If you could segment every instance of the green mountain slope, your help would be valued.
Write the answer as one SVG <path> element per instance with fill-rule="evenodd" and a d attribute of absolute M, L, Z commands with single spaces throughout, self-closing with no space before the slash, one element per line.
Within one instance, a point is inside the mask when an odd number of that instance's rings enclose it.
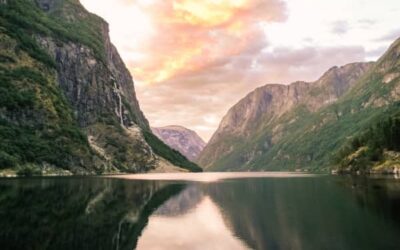
<path fill-rule="evenodd" d="M 85 174 L 127 172 L 144 172 L 167 166 L 171 168 L 175 166 L 197 171 L 202 170 L 181 155 L 164 144 L 154 140 L 148 122 L 141 111 L 136 96 L 132 79 L 117 51 L 109 40 L 107 23 L 98 16 L 88 13 L 77 0 L 8 0 L 0 2 L 0 167 L 2 173 L 41 174 Z"/>
<path fill-rule="evenodd" d="M 272 93 L 268 91 L 271 100 L 283 100 L 281 106 L 289 108 L 277 110 L 273 101 L 265 101 L 266 97 L 255 99 L 254 107 L 265 107 L 259 115 L 253 110 L 243 109 L 249 113 L 253 114 L 257 119 L 250 120 L 252 125 L 239 133 L 224 133 L 226 118 L 233 115 L 228 113 L 215 135 L 200 157 L 199 163 L 203 166 L 213 170 L 294 170 L 299 169 L 315 171 L 326 171 L 332 168 L 337 151 L 354 136 L 371 126 L 377 121 L 392 116 L 397 109 L 396 103 L 400 98 L 400 71 L 399 67 L 400 45 L 400 40 L 397 40 L 376 64 L 370 65 L 361 72 L 358 67 L 349 67 L 349 65 L 339 68 L 334 68 L 329 71 L 315 83 L 310 83 L 308 88 L 303 87 L 300 97 L 286 96 L 281 93 Z M 347 88 L 342 88 L 342 92 L 331 98 L 333 91 L 338 82 L 347 82 Z M 224 144 L 230 145 L 229 150 L 223 150 L 223 157 L 216 158 L 210 153 L 220 150 Z M 247 114 L 242 111 L 234 115 L 237 124 L 242 124 L 246 121 L 241 114 Z M 261 90 L 270 89 L 271 84 L 261 88 Z M 320 104 L 316 109 L 309 103 Z M 238 104 L 241 108 L 246 98 Z M 335 78 L 329 77 L 330 72 L 334 74 Z M 353 75 L 358 68 L 360 74 Z M 286 105 L 294 101 L 296 105 Z M 261 91 L 259 89 L 248 96 Z M 296 87 L 292 84 L 288 89 Z M 238 108 L 233 107 L 230 112 Z M 213 159 L 210 163 L 207 159 Z"/>
<path fill-rule="evenodd" d="M 390 173 L 399 173 L 400 167 L 400 103 L 397 103 L 386 117 L 372 125 L 366 130 L 358 134 L 342 147 L 336 155 L 337 170 L 341 172 L 367 172 Z"/>

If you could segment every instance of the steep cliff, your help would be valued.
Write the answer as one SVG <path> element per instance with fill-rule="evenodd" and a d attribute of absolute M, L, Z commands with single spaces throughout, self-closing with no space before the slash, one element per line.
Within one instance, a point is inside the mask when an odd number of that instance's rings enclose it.
<path fill-rule="evenodd" d="M 188 129 L 181 126 L 164 126 L 166 127 L 152 128 L 153 133 L 158 136 L 161 140 L 174 149 L 177 150 L 185 156 L 190 160 L 195 160 L 204 148 L 206 144 L 197 134 L 196 132 Z"/>
<path fill-rule="evenodd" d="M 22 166 L 23 170 L 27 167 L 43 172 L 61 169 L 74 173 L 144 172 L 166 165 L 175 165 L 197 171 L 198 167 L 164 145 L 152 134 L 147 121 L 140 109 L 135 93 L 133 80 L 108 36 L 108 24 L 100 18 L 86 11 L 77 0 L 14 0 L 1 2 L 0 17 L 1 21 L 0 36 L 1 42 L 0 67 L 2 80 L 3 96 L 0 111 L 1 124 L 0 167 L 14 169 Z"/>
<path fill-rule="evenodd" d="M 248 163 L 266 152 L 274 145 L 281 140 L 285 133 L 290 133 L 290 131 L 284 132 L 288 126 L 298 120 L 303 118 L 304 113 L 314 113 L 327 106 L 337 101 L 373 64 L 371 63 L 354 63 L 339 67 L 334 67 L 328 70 L 321 78 L 314 82 L 295 82 L 289 85 L 273 84 L 268 84 L 253 91 L 231 108 L 222 120 L 218 129 L 215 133 L 199 158 L 198 163 L 207 168 L 212 167 L 225 169 L 245 167 Z"/>

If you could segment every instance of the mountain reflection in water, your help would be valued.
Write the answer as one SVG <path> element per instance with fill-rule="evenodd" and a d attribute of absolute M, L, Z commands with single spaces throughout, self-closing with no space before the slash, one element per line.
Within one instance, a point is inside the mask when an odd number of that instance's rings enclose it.
<path fill-rule="evenodd" d="M 87 177 L 89 178 L 57 178 L 0 180 L 0 243 L 1 249 L 93 249 L 134 249 L 137 244 L 137 240 L 147 223 L 149 217 L 157 207 L 172 196 L 178 193 L 184 188 L 184 184 L 177 184 L 169 185 L 165 183 L 149 181 L 145 182 L 139 181 L 135 182 Z"/>
<path fill-rule="evenodd" d="M 232 234 L 231 230 L 227 227 L 219 207 L 206 195 L 193 209 L 180 216 L 170 216 L 156 215 L 151 218 L 138 243 L 138 249 L 215 249 L 224 249 L 228 250 L 243 249 L 249 249 L 249 247 L 243 242 Z"/>
<path fill-rule="evenodd" d="M 146 180 L 139 180 L 137 175 L 100 178 L 67 178 L 0 180 L 0 243 L 3 249 L 194 249 L 381 249 L 397 249 L 400 244 L 400 181 L 388 178 L 357 178 L 288 174 L 243 174 L 207 174 L 194 174 L 146 175 Z"/>

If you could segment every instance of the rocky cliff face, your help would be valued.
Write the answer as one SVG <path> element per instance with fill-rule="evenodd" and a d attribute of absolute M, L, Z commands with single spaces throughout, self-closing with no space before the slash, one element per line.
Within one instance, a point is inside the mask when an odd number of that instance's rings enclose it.
<path fill-rule="evenodd" d="M 55 61 L 57 66 L 57 81 L 75 112 L 79 125 L 87 130 L 91 145 L 96 150 L 107 160 L 122 156 L 122 162 L 125 171 L 140 172 L 155 168 L 157 163 L 157 157 L 154 153 L 141 134 L 141 130 L 149 130 L 148 123 L 141 111 L 135 94 L 133 81 L 129 72 L 126 68 L 115 47 L 111 44 L 108 33 L 108 24 L 100 19 L 97 21 L 104 52 L 102 57 L 98 58 L 91 48 L 80 43 L 70 42 L 59 43 L 54 37 L 40 36 L 36 37 L 41 47 L 45 49 Z M 63 1 L 37 0 L 38 4 L 46 11 L 58 11 L 54 7 L 62 8 Z M 65 13 L 66 16 L 78 15 L 87 19 L 90 14 L 81 9 L 76 9 L 74 13 Z M 126 145 L 126 150 L 120 151 L 117 145 L 109 146 L 110 140 L 118 144 Z M 123 141 L 122 137 L 124 133 L 128 136 L 129 140 Z M 115 126 L 121 127 L 122 133 L 118 132 Z M 103 119 L 110 119 L 111 125 L 105 125 L 109 122 Z"/>
<path fill-rule="evenodd" d="M 199 164 L 207 168 L 218 166 L 222 168 L 229 168 L 229 165 L 234 163 L 237 168 L 240 164 L 245 164 L 252 160 L 274 145 L 281 139 L 285 126 L 298 120 L 302 112 L 309 112 L 314 113 L 334 103 L 347 91 L 372 67 L 373 63 L 354 63 L 339 67 L 334 67 L 328 70 L 321 78 L 314 82 L 295 82 L 289 85 L 273 84 L 268 84 L 253 91 L 231 108 L 222 120 L 219 127 L 201 154 L 198 160 Z M 224 157 L 234 154 L 234 160 L 225 163 Z"/>
<path fill-rule="evenodd" d="M 190 160 L 195 160 L 203 149 L 205 147 L 206 143 L 198 136 L 196 132 L 180 126 L 165 126 L 167 127 L 152 128 L 153 133 L 156 135 L 169 146 L 178 151 L 188 158 Z"/>
<path fill-rule="evenodd" d="M 21 126 L 32 123 L 29 117 L 10 118 L 17 113 L 48 114 L 53 110 L 60 119 L 56 120 L 47 119 L 42 122 L 35 121 L 27 134 L 39 134 L 38 143 L 44 142 L 51 148 L 51 140 L 38 130 L 51 124 L 58 128 L 64 125 L 62 111 L 67 113 L 70 126 L 81 142 L 75 141 L 61 147 L 59 151 L 70 149 L 66 154 L 70 159 L 63 163 L 61 167 L 73 173 L 84 173 L 131 172 L 144 172 L 167 166 L 179 165 L 184 168 L 192 164 L 159 143 L 151 132 L 148 122 L 141 111 L 136 96 L 132 78 L 115 48 L 111 43 L 108 33 L 108 24 L 100 18 L 86 11 L 77 0 L 17 0 L 3 2 L 1 11 L 2 25 L 1 35 L 2 41 L 2 74 L 9 75 L 10 83 L 16 82 L 17 73 L 13 72 L 17 68 L 31 71 L 47 80 L 52 92 L 58 95 L 49 101 L 37 95 L 40 82 L 30 76 L 26 77 L 37 103 L 47 108 L 38 110 L 35 106 L 17 107 L 13 110 L 6 109 L 2 116 L 12 126 Z M 4 152 L 3 168 L 33 162 L 37 165 L 49 164 L 54 167 L 59 167 L 58 161 L 31 160 L 11 152 Z M 68 128 L 59 133 L 68 137 Z M 49 89 L 41 89 L 40 93 L 48 94 Z M 24 91 L 22 82 L 16 91 Z M 82 144 L 78 149 L 70 144 Z M 39 154 L 49 154 L 48 150 Z M 11 85 L 6 87 L 11 91 Z M 60 138 L 60 134 L 53 137 Z M 3 138 L 10 135 L 1 135 Z"/>
<path fill-rule="evenodd" d="M 96 122 L 101 115 L 106 114 L 110 114 L 116 116 L 122 126 L 128 127 L 133 124 L 137 124 L 140 128 L 149 129 L 148 123 L 140 109 L 135 93 L 133 80 L 129 72 L 125 66 L 116 49 L 110 42 L 108 24 L 100 18 L 94 17 L 96 22 L 97 30 L 102 48 L 101 55 L 97 55 L 93 49 L 81 43 L 73 42 L 69 41 L 61 43 L 55 38 L 47 36 L 37 36 L 40 46 L 46 50 L 54 59 L 57 65 L 58 82 L 66 96 L 72 104 L 77 113 L 79 124 L 84 127 Z M 92 14 L 87 13 L 80 5 L 78 1 L 72 1 L 71 7 L 61 0 L 35 0 L 44 11 L 53 12 L 58 11 L 67 18 L 71 19 L 75 15 L 79 16 L 79 19 L 84 19 L 93 18 Z M 75 8 L 73 11 L 68 8 Z"/>

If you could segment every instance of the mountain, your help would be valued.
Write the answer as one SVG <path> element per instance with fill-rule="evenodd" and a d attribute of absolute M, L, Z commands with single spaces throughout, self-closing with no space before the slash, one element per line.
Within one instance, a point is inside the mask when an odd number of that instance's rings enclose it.
<path fill-rule="evenodd" d="M 284 135 L 285 127 L 297 121 L 302 119 L 305 114 L 309 114 L 317 112 L 322 108 L 328 106 L 338 100 L 373 64 L 371 63 L 354 63 L 339 67 L 334 67 L 328 70 L 321 78 L 314 82 L 304 82 L 300 81 L 289 84 L 291 85 L 273 84 L 268 84 L 253 91 L 231 108 L 222 120 L 217 130 L 214 134 L 198 160 L 201 165 L 205 167 L 230 168 L 238 168 L 250 162 L 267 151 L 274 145 L 279 142 Z"/>
<path fill-rule="evenodd" d="M 181 126 L 164 126 L 166 127 L 152 128 L 153 133 L 161 139 L 165 143 L 174 149 L 180 152 L 190 160 L 194 161 L 205 147 L 206 143 L 198 136 L 196 132 L 188 129 Z"/>
<path fill-rule="evenodd" d="M 85 174 L 127 172 L 144 172 L 162 168 L 173 168 L 177 166 L 195 171 L 201 169 L 176 151 L 171 149 L 154 136 L 145 117 L 140 109 L 136 96 L 132 78 L 115 48 L 111 43 L 108 33 L 108 24 L 101 18 L 86 11 L 78 0 L 1 0 L 0 5 L 0 123 L 0 168 L 5 171 L 27 174 Z"/>
<path fill-rule="evenodd" d="M 396 104 L 400 97 L 400 86 L 399 81 L 400 71 L 398 66 L 400 41 L 398 39 L 377 63 L 354 63 L 339 67 L 333 67 L 315 82 L 296 82 L 289 85 L 269 84 L 255 90 L 230 109 L 221 122 L 218 129 L 199 157 L 198 162 L 201 166 L 213 170 L 294 170 L 299 169 L 317 171 L 325 171 L 331 168 L 334 163 L 335 153 L 355 135 L 365 130 L 375 122 L 391 115 L 396 109 Z"/>

